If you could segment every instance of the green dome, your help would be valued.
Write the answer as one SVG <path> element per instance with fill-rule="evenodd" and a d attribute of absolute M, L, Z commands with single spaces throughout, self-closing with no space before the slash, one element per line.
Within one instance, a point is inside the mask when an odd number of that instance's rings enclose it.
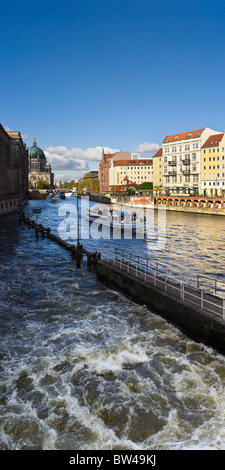
<path fill-rule="evenodd" d="M 46 159 L 44 152 L 38 147 L 37 146 L 36 140 L 34 138 L 33 146 L 29 148 L 28 153 L 28 157 L 31 158 Z"/>

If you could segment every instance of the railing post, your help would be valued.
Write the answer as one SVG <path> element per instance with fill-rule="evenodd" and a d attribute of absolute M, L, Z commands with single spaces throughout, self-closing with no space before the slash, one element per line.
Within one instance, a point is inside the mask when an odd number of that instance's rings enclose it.
<path fill-rule="evenodd" d="M 136 267 L 136 278 L 137 276 L 137 265 Z"/>
<path fill-rule="evenodd" d="M 201 289 L 201 310 L 203 310 L 204 302 L 204 293 Z"/>
<path fill-rule="evenodd" d="M 165 282 L 165 291 L 167 291 L 167 275 L 166 273 Z"/>
<path fill-rule="evenodd" d="M 199 288 L 199 275 L 197 275 L 196 278 L 196 290 L 200 289 Z"/>
<path fill-rule="evenodd" d="M 223 319 L 225 319 L 225 298 L 223 298 Z"/>
<path fill-rule="evenodd" d="M 181 281 L 180 297 L 182 300 L 184 300 L 184 282 Z"/>
<path fill-rule="evenodd" d="M 146 281 L 146 275 L 147 273 L 145 268 L 145 270 L 145 283 Z"/>
<path fill-rule="evenodd" d="M 154 286 L 156 286 L 156 272 L 154 272 Z"/>

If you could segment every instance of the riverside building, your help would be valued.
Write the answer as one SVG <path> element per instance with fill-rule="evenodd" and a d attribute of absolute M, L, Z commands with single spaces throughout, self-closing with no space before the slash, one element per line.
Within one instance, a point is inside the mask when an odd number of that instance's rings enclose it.
<path fill-rule="evenodd" d="M 153 190 L 156 195 L 162 191 L 163 187 L 163 171 L 162 152 L 162 148 L 160 148 L 153 157 Z"/>
<path fill-rule="evenodd" d="M 204 144 L 211 135 L 218 134 L 218 132 L 206 127 L 206 128 L 178 134 L 168 135 L 163 141 L 162 147 L 163 165 L 163 189 L 172 194 L 200 194 L 201 190 L 201 149 Z"/>
<path fill-rule="evenodd" d="M 28 196 L 28 158 L 27 149 L 20 132 L 14 131 L 6 131 L 0 123 L 0 215 L 15 211 L 26 203 Z"/>
<path fill-rule="evenodd" d="M 153 163 L 152 159 L 142 159 L 139 157 L 139 153 L 119 152 L 112 154 L 105 154 L 103 149 L 102 159 L 99 165 L 100 192 L 106 192 L 114 190 L 118 191 L 122 191 L 126 188 L 126 189 L 133 185 L 135 189 L 144 182 L 153 182 Z"/>
<path fill-rule="evenodd" d="M 153 164 L 152 159 L 139 159 L 131 160 L 118 160 L 114 162 L 111 162 L 110 174 L 109 189 L 119 191 L 124 190 L 125 186 L 129 188 L 132 184 L 135 189 L 144 182 L 153 182 Z"/>
<path fill-rule="evenodd" d="M 202 147 L 201 152 L 201 182 L 202 194 L 205 196 L 215 197 L 220 196 L 224 196 L 225 192 L 225 136 L 224 132 L 219 134 L 210 135 L 210 136 Z"/>

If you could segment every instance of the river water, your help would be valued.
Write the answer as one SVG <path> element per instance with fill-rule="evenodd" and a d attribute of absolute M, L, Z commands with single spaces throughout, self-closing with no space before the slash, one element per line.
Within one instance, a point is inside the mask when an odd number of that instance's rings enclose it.
<path fill-rule="evenodd" d="M 1 373 L 0 390 L 0 449 L 78 450 L 134 450 L 225 449 L 225 358 L 212 349 L 189 339 L 175 327 L 150 311 L 144 306 L 140 306 L 98 281 L 94 269 L 87 269 L 85 259 L 81 269 L 77 269 L 70 253 L 50 240 L 40 238 L 36 240 L 34 230 L 18 223 L 18 215 L 1 218 L 0 225 L 0 259 L 1 263 L 0 292 L 1 299 L 0 320 L 0 369 Z M 175 213 L 170 211 L 166 216 L 166 245 L 160 250 L 154 251 L 150 240 L 83 240 L 84 246 L 99 251 L 103 248 L 121 246 L 135 253 L 170 264 L 174 264 L 194 274 L 201 273 L 224 276 L 224 218 L 220 217 Z M 58 215 L 59 206 L 69 202 L 64 200 L 54 205 L 47 199 L 43 201 L 30 201 L 25 211 L 31 214 L 34 207 L 43 208 L 37 220 L 56 232 L 61 219 Z M 75 199 L 69 203 L 76 205 Z"/>

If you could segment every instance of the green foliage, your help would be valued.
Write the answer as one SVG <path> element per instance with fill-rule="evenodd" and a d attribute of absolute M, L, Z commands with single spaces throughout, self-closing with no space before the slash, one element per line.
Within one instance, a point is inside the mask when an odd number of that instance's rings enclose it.
<path fill-rule="evenodd" d="M 138 186 L 138 191 L 141 190 L 152 190 L 153 188 L 153 183 L 151 182 L 143 182 L 142 184 Z"/>
<path fill-rule="evenodd" d="M 84 174 L 83 181 L 82 179 L 79 183 L 79 187 L 78 188 L 79 192 L 87 191 L 88 192 L 99 192 L 99 181 L 97 176 L 95 177 L 92 176 L 94 175 L 90 172 L 88 172 Z"/>
<path fill-rule="evenodd" d="M 39 180 L 37 183 L 37 189 L 47 189 L 49 188 L 49 184 L 48 182 L 43 180 Z"/>

